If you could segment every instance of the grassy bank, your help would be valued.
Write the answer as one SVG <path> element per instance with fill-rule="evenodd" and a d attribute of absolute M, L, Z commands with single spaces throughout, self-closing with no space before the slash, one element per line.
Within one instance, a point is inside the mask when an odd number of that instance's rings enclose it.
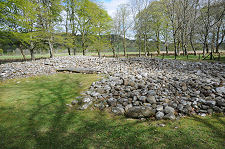
<path fill-rule="evenodd" d="M 137 120 L 132 120 L 117 116 L 113 116 L 109 113 L 96 110 L 91 110 L 79 111 L 74 109 L 70 109 L 65 105 L 69 103 L 84 90 L 88 88 L 92 82 L 98 79 L 98 75 L 64 74 L 55 74 L 57 75 L 47 76 L 33 77 L 25 79 L 14 79 L 0 84 L 0 148 L 5 149 L 11 148 L 28 149 L 32 148 L 45 149 L 56 149 L 61 148 L 65 149 L 76 148 L 149 148 L 184 148 L 214 148 L 219 149 L 224 147 L 225 129 L 225 116 L 220 116 L 194 117 L 184 118 L 174 121 L 148 121 L 144 122 Z M 157 125 L 162 123 L 166 125 L 164 128 Z"/>

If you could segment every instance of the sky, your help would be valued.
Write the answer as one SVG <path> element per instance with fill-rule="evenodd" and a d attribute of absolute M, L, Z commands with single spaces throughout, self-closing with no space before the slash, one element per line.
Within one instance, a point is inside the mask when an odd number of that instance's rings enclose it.
<path fill-rule="evenodd" d="M 127 3 L 129 1 L 127 0 L 98 0 L 96 1 L 103 2 L 103 7 L 104 5 L 105 11 L 106 9 L 108 13 L 112 18 L 114 13 L 115 15 L 116 10 L 118 6 L 118 5 Z"/>

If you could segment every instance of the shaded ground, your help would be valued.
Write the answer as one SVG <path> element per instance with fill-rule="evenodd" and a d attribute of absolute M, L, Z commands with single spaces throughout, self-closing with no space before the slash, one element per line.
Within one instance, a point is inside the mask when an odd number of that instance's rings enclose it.
<path fill-rule="evenodd" d="M 52 149 L 63 148 L 139 148 L 210 148 L 223 149 L 225 142 L 225 117 L 221 116 L 195 117 L 185 118 L 175 121 L 151 121 L 143 122 L 136 120 L 128 120 L 122 117 L 116 117 L 104 112 L 94 110 L 78 111 L 74 109 L 68 109 L 66 104 L 73 100 L 82 91 L 87 89 L 93 81 L 97 80 L 99 76 L 93 75 L 69 74 L 56 74 L 58 75 L 35 77 L 24 79 L 14 79 L 0 84 L 0 148 L 28 148 Z M 167 125 L 164 127 L 157 126 L 163 123 Z"/>

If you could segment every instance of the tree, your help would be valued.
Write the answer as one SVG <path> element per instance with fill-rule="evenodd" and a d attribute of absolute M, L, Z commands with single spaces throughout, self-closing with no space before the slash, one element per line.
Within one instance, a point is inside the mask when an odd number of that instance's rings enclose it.
<path fill-rule="evenodd" d="M 93 25 L 93 29 L 92 30 L 93 32 L 91 36 L 92 44 L 93 42 L 93 47 L 95 47 L 98 53 L 99 58 L 101 56 L 100 52 L 106 47 L 109 47 L 110 43 L 108 39 L 108 37 L 110 34 L 111 25 L 109 24 L 113 21 L 112 20 L 109 16 L 107 12 L 103 9 L 99 7 L 100 8 L 96 8 L 94 12 L 95 13 L 95 17 L 91 20 L 91 24 Z"/>
<path fill-rule="evenodd" d="M 148 22 L 148 15 L 143 13 L 142 11 L 145 9 L 146 9 L 150 2 L 150 0 L 130 0 L 129 2 L 131 10 L 133 22 L 132 27 L 133 25 L 133 30 L 135 35 L 136 33 L 135 37 L 138 48 L 139 54 L 139 58 L 141 55 L 141 42 L 143 36 L 144 38 L 145 43 L 144 46 L 145 55 L 147 55 L 147 29 L 149 26 L 147 22 Z M 145 32 L 144 33 L 142 29 L 144 29 Z M 147 12 L 146 10 L 145 12 Z M 144 23 L 145 22 L 147 23 Z"/>
<path fill-rule="evenodd" d="M 38 15 L 38 22 L 37 22 L 39 29 L 40 32 L 42 32 L 42 37 L 48 44 L 49 48 L 50 58 L 54 57 L 54 33 L 56 25 L 61 21 L 61 12 L 63 8 L 61 2 L 61 0 L 39 0 L 38 5 L 39 3 L 39 6 L 38 11 L 40 12 Z"/>
<path fill-rule="evenodd" d="M 163 25 L 163 23 L 167 23 L 165 19 L 165 15 L 164 17 L 162 9 L 167 9 L 162 7 L 164 7 L 164 6 L 161 1 L 155 1 L 151 3 L 148 8 L 149 12 L 148 14 L 150 15 L 148 15 L 150 18 L 150 23 L 151 29 L 153 33 L 151 34 L 153 35 L 152 38 L 154 42 L 155 40 L 157 48 L 157 53 L 160 54 L 161 35 L 161 33 L 163 29 L 163 27 L 168 27 L 165 25 Z"/>
<path fill-rule="evenodd" d="M 147 46 L 148 38 L 150 31 L 151 23 L 150 25 L 151 21 L 149 15 L 150 15 L 149 10 L 148 8 L 145 8 L 137 14 L 136 18 L 135 27 L 137 35 L 136 36 L 138 41 L 137 43 L 141 45 L 142 45 L 142 40 L 143 42 L 143 46 L 140 46 L 139 49 L 139 55 L 140 57 L 140 52 L 142 48 L 143 47 L 145 55 L 146 57 L 147 55 Z"/>
<path fill-rule="evenodd" d="M 118 19 L 114 21 L 119 23 L 116 25 L 118 26 L 120 33 L 120 34 L 123 38 L 123 42 L 124 56 L 126 56 L 127 49 L 126 48 L 126 38 L 128 30 L 129 28 L 130 30 L 131 25 L 132 25 L 130 21 L 130 14 L 129 5 L 127 4 L 121 4 L 117 10 L 116 15 L 115 13 L 115 18 Z"/>
<path fill-rule="evenodd" d="M 14 42 L 16 39 L 19 48 L 25 60 L 25 56 L 23 52 L 22 46 L 23 46 L 29 49 L 31 54 L 31 59 L 34 60 L 34 54 L 33 41 L 34 39 L 32 38 L 33 32 L 35 28 L 34 23 L 36 21 L 36 17 L 38 13 L 36 9 L 37 8 L 37 4 L 32 0 L 20 0 L 22 1 L 14 0 L 9 0 L 2 2 L 0 6 L 2 8 L 0 13 L 1 15 L 1 31 L 4 30 L 2 31 L 10 32 L 9 37 L 15 39 Z M 11 39 L 6 39 L 9 40 Z"/>

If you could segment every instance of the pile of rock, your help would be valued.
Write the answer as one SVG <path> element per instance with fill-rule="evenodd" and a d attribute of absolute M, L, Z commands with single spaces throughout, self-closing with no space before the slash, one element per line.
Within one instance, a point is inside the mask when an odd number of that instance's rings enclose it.
<path fill-rule="evenodd" d="M 155 75 L 151 75 L 144 73 L 137 75 L 133 75 L 126 73 L 116 73 L 100 81 L 93 83 L 89 90 L 84 93 L 84 103 L 81 109 L 85 109 L 95 101 L 95 106 L 102 110 L 106 108 L 111 110 L 111 112 L 117 115 L 124 115 L 131 118 L 146 118 L 153 117 L 157 119 L 174 119 L 178 116 L 197 114 L 204 116 L 207 114 L 211 114 L 214 112 L 225 112 L 225 82 L 216 83 L 212 81 L 199 79 L 190 78 L 186 79 L 180 79 L 176 77 L 169 77 L 170 73 L 163 77 Z"/>
<path fill-rule="evenodd" d="M 221 79 L 225 80 L 225 64 L 215 63 L 212 64 L 207 62 L 190 62 L 171 60 L 152 59 L 143 57 L 139 58 L 129 58 L 127 59 L 123 58 L 119 59 L 113 58 L 102 58 L 86 56 L 66 56 L 62 57 L 57 57 L 49 59 L 43 59 L 34 61 L 24 62 L 17 62 L 2 64 L 0 66 L 0 79 L 8 79 L 22 77 L 27 77 L 35 75 L 48 74 L 56 73 L 58 70 L 66 68 L 85 68 L 89 69 L 91 68 L 99 71 L 104 74 L 121 73 L 127 73 L 135 75 L 139 74 L 140 72 L 150 74 L 156 74 L 159 76 L 165 76 L 168 74 L 178 77 L 188 78 L 190 76 L 194 76 L 197 80 L 199 76 L 199 78 L 203 78 L 206 80 L 217 82 Z"/>
<path fill-rule="evenodd" d="M 102 73 L 107 75 L 107 77 L 97 82 L 93 83 L 89 90 L 83 94 L 83 105 L 79 108 L 86 109 L 93 104 L 100 109 L 110 109 L 113 113 L 125 115 L 133 118 L 154 117 L 157 119 L 173 119 L 178 116 L 194 114 L 198 114 L 203 116 L 215 112 L 225 112 L 225 64 L 219 63 L 197 62 L 190 62 L 171 60 L 152 59 L 143 57 L 139 58 L 123 58 L 119 59 L 113 58 L 102 58 L 82 56 L 68 56 L 64 57 L 59 57 L 28 62 L 19 62 L 4 64 L 0 65 L 0 79 L 7 79 L 19 77 L 26 77 L 35 75 L 56 73 L 58 71 L 78 72 L 87 73 Z M 71 103 L 76 104 L 76 100 Z"/>

